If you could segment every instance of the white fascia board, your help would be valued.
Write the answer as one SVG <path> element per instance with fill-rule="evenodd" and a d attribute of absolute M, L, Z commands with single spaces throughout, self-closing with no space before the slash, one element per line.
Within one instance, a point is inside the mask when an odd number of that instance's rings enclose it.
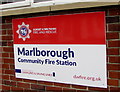
<path fill-rule="evenodd" d="M 0 9 L 6 9 L 19 7 L 24 6 L 30 5 L 31 3 L 27 1 L 22 1 L 20 2 L 10 3 L 2 5 L 0 5 Z"/>
<path fill-rule="evenodd" d="M 81 2 L 119 2 L 120 0 L 55 0 L 55 5 L 64 4 L 74 3 Z"/>
<path fill-rule="evenodd" d="M 32 2 L 31 7 L 38 7 L 49 6 L 54 5 L 54 1 L 45 1 L 43 2 L 33 3 Z"/>
<path fill-rule="evenodd" d="M 114 2 L 112 3 L 117 2 L 119 3 L 120 0 L 96 0 L 96 2 Z"/>
<path fill-rule="evenodd" d="M 62 4 L 74 3 L 81 2 L 90 2 L 99 1 L 97 0 L 55 0 L 55 5 Z"/>

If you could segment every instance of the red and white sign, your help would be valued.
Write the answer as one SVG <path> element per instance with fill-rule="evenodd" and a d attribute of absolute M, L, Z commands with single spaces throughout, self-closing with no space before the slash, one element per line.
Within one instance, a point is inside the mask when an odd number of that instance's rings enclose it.
<path fill-rule="evenodd" d="M 94 12 L 92 13 L 73 14 L 67 15 L 60 15 L 52 16 L 38 17 L 32 18 L 14 19 L 13 21 L 14 43 L 15 62 L 16 76 L 17 78 L 21 78 L 37 80 L 40 80 L 56 82 L 74 84 L 82 85 L 86 86 L 101 87 L 105 88 L 107 87 L 106 66 L 106 50 L 105 29 L 105 13 L 103 12 Z"/>

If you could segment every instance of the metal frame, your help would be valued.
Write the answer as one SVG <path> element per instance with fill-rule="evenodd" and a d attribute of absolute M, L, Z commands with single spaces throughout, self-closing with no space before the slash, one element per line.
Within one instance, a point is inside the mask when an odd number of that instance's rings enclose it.
<path fill-rule="evenodd" d="M 31 0 L 31 7 L 39 7 L 46 6 L 50 6 L 54 5 L 54 0 L 41 2 L 35 3 L 34 4 L 34 0 Z"/>
<path fill-rule="evenodd" d="M 119 0 L 55 0 L 40 2 L 34 3 L 34 0 L 24 0 L 26 1 L 21 1 L 13 3 L 11 3 L 0 5 L 0 10 L 5 11 L 14 10 L 26 8 L 38 7 L 49 6 L 57 5 L 66 4 L 74 3 L 83 2 L 81 3 L 86 2 L 119 2 Z"/>
<path fill-rule="evenodd" d="M 31 4 L 31 0 L 24 0 L 26 1 L 14 2 L 16 3 L 11 3 L 0 5 L 0 9 L 6 9 L 15 8 L 19 7 L 28 6 Z"/>
<path fill-rule="evenodd" d="M 32 7 L 36 7 L 49 6 L 54 5 L 54 0 L 41 2 L 35 3 L 34 4 L 34 0 L 24 0 L 26 1 L 14 2 L 16 3 L 11 3 L 0 5 L 0 9 L 5 10 L 5 11 L 8 10 L 14 10 L 22 8 L 25 8 L 25 6 L 28 7 L 26 6 Z"/>
<path fill-rule="evenodd" d="M 97 0 L 55 0 L 55 5 L 64 4 L 74 3 L 81 2 L 90 2 L 99 1 Z"/>

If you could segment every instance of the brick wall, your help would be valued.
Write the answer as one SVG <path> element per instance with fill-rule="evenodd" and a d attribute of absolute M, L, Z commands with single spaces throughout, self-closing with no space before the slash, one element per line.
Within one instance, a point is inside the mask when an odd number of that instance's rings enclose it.
<path fill-rule="evenodd" d="M 1 68 L 0 73 L 0 88 L 2 91 L 3 92 L 50 92 L 48 91 L 55 92 L 90 92 L 88 91 L 94 92 L 112 92 L 117 91 L 115 92 L 120 92 L 120 7 L 118 6 L 110 6 L 108 7 L 91 8 L 85 9 L 76 9 L 60 11 L 55 11 L 39 13 L 22 15 L 12 16 L 8 16 L 2 17 L 2 22 L 0 22 L 0 64 Z M 14 63 L 13 46 L 13 42 L 12 23 L 12 19 L 19 18 L 35 17 L 40 16 L 54 15 L 65 14 L 83 13 L 86 12 L 95 12 L 97 11 L 105 11 L 106 13 L 106 30 L 107 48 L 107 72 L 108 86 L 105 90 L 105 88 L 101 88 L 82 86 L 74 85 L 59 83 L 50 82 L 40 81 L 31 80 L 15 78 Z"/>

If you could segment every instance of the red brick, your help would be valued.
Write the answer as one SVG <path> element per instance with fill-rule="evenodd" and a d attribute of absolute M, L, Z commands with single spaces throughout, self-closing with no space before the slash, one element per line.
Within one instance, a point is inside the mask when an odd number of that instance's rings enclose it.
<path fill-rule="evenodd" d="M 119 16 L 109 16 L 111 17 L 107 17 L 106 20 L 107 23 L 118 23 L 119 21 Z"/>
<path fill-rule="evenodd" d="M 7 42 L 5 41 L 0 41 L 0 46 L 7 46 Z M 0 40 L 1 40 L 1 39 L 0 38 Z"/>
<path fill-rule="evenodd" d="M 16 82 L 4 80 L 3 82 L 5 85 L 16 86 Z"/>
<path fill-rule="evenodd" d="M 3 47 L 0 47 L 0 52 L 3 52 Z"/>
<path fill-rule="evenodd" d="M 7 69 L 9 69 L 9 64 L 4 64 L 3 63 L 2 68 Z"/>
<path fill-rule="evenodd" d="M 3 46 L 2 42 L 0 40 L 0 46 Z M 6 45 L 7 47 L 7 44 Z"/>
<path fill-rule="evenodd" d="M 120 15 L 120 11 L 119 7 L 117 8 L 109 9 L 109 15 Z"/>
<path fill-rule="evenodd" d="M 3 75 L 5 72 L 5 70 L 3 68 L 2 71 Z"/>
<path fill-rule="evenodd" d="M 15 65 L 10 65 L 10 69 L 15 69 Z"/>
<path fill-rule="evenodd" d="M 38 84 L 49 85 L 54 85 L 54 83 L 52 82 L 48 82 L 42 81 L 38 81 Z"/>
<path fill-rule="evenodd" d="M 16 82 L 12 81 L 11 81 L 10 85 L 15 86 L 16 86 Z"/>
<path fill-rule="evenodd" d="M 106 38 L 109 39 L 119 39 L 119 33 L 117 32 L 113 32 L 111 33 L 107 33 Z"/>
<path fill-rule="evenodd" d="M 108 41 L 108 47 L 120 47 L 120 41 Z"/>
<path fill-rule="evenodd" d="M 62 91 L 62 88 L 58 87 L 48 87 L 47 85 L 46 90 L 47 91 L 58 92 Z"/>
<path fill-rule="evenodd" d="M 63 92 L 76 92 L 76 89 L 75 89 L 63 88 Z"/>
<path fill-rule="evenodd" d="M 0 30 L 0 35 L 6 35 L 6 30 Z"/>
<path fill-rule="evenodd" d="M 4 63 L 3 62 L 3 59 L 1 55 L 0 57 L 0 64 Z"/>
<path fill-rule="evenodd" d="M 119 84 L 119 80 L 108 79 L 108 85 L 113 86 L 118 86 Z"/>
<path fill-rule="evenodd" d="M 3 51 L 6 52 L 13 52 L 13 47 L 3 47 Z"/>
<path fill-rule="evenodd" d="M 2 85 L 2 89 L 5 90 L 10 90 L 10 86 Z"/>
<path fill-rule="evenodd" d="M 0 72 L 0 79 L 2 79 L 2 74 Z M 1 84 L 3 83 L 1 82 L 2 80 L 0 80 L 0 84 Z M 0 86 L 1 86 L 2 85 L 0 85 Z"/>
<path fill-rule="evenodd" d="M 3 82 L 3 80 L 0 80 L 0 84 L 4 83 Z M 1 78 L 1 74 L 0 76 Z M 1 84 L 0 86 L 2 86 Z"/>
<path fill-rule="evenodd" d="M 76 92 L 89 92 L 91 91 L 81 90 L 76 90 Z"/>
<path fill-rule="evenodd" d="M 14 59 L 4 59 L 4 61 L 3 59 L 4 63 L 14 64 Z"/>
<path fill-rule="evenodd" d="M 0 76 L 2 73 L 2 69 L 0 69 Z"/>
<path fill-rule="evenodd" d="M 12 40 L 13 39 L 12 36 L 2 36 L 2 38 L 1 36 L 2 40 Z"/>
<path fill-rule="evenodd" d="M 0 62 L 0 69 L 2 69 L 2 64 Z M 1 73 L 1 72 L 0 71 L 0 73 Z"/>
<path fill-rule="evenodd" d="M 15 81 L 23 82 L 23 79 L 19 78 L 14 77 L 16 76 L 11 75 L 10 78 L 10 80 Z"/>
<path fill-rule="evenodd" d="M 3 58 L 3 54 L 2 56 L 3 53 L 0 53 L 0 58 Z"/>
<path fill-rule="evenodd" d="M 15 81 L 17 81 L 16 77 L 12 75 L 11 77 L 10 75 L 10 80 Z"/>
<path fill-rule="evenodd" d="M 72 85 L 72 88 L 81 89 L 87 89 L 87 87 L 85 86 L 76 85 Z"/>
<path fill-rule="evenodd" d="M 2 31 L 0 29 L 0 35 L 2 35 Z"/>
<path fill-rule="evenodd" d="M 2 57 L 9 57 L 9 53 L 2 53 Z"/>
<path fill-rule="evenodd" d="M 5 17 L 1 17 L 2 21 L 0 22 L 5 23 Z"/>
<path fill-rule="evenodd" d="M 47 92 L 42 90 L 41 91 L 39 90 L 40 91 L 36 90 L 33 90 L 29 89 L 31 90 L 25 89 L 24 88 L 24 92 Z"/>
<path fill-rule="evenodd" d="M 11 90 L 14 91 L 18 92 L 19 91 L 23 91 L 24 89 L 23 88 L 15 87 L 11 87 Z"/>
<path fill-rule="evenodd" d="M 23 79 L 24 82 L 33 83 L 38 83 L 36 82 L 38 81 L 34 80 Z"/>
<path fill-rule="evenodd" d="M 45 87 L 40 85 L 35 84 L 31 84 L 31 89 L 40 90 L 45 90 Z"/>
<path fill-rule="evenodd" d="M 108 48 L 107 51 L 107 55 L 119 55 L 119 48 Z"/>
<path fill-rule="evenodd" d="M 7 46 L 13 46 L 13 42 L 7 42 Z"/>
<path fill-rule="evenodd" d="M 96 91 L 105 92 L 109 92 L 109 89 L 107 88 L 102 88 L 92 87 L 88 87 L 88 90 Z"/>
<path fill-rule="evenodd" d="M 30 84 L 26 83 L 24 83 L 20 82 L 22 83 L 18 82 L 17 85 L 18 87 L 29 88 L 30 88 Z"/>
<path fill-rule="evenodd" d="M 2 85 L 0 85 L 0 90 L 3 90 L 2 89 Z M 1 91 L 1 92 L 2 92 L 3 91 Z"/>
<path fill-rule="evenodd" d="M 8 35 L 12 35 L 13 33 L 13 31 L 11 30 L 6 30 L 6 32 Z"/>
<path fill-rule="evenodd" d="M 120 24 L 109 24 L 108 27 L 108 31 L 120 31 Z"/>
<path fill-rule="evenodd" d="M 1 27 L 3 28 L 1 29 L 5 29 L 6 25 L 5 23 L 2 23 Z"/>
<path fill-rule="evenodd" d="M 14 53 L 10 53 L 10 57 L 13 58 L 14 58 Z"/>
<path fill-rule="evenodd" d="M 109 56 L 109 62 L 112 63 L 120 63 L 120 56 Z"/>
<path fill-rule="evenodd" d="M 2 29 L 12 29 L 12 24 L 2 24 Z"/>
<path fill-rule="evenodd" d="M 119 72 L 120 68 L 120 64 L 108 64 L 108 68 L 107 66 L 108 70 L 118 70 Z"/>
<path fill-rule="evenodd" d="M 19 78 L 16 78 L 16 81 L 23 82 L 23 79 Z"/>
<path fill-rule="evenodd" d="M 58 83 L 54 83 L 55 86 L 66 87 L 70 87 L 70 84 Z"/>
<path fill-rule="evenodd" d="M 2 79 L 9 80 L 10 79 L 9 75 L 2 75 Z"/>
<path fill-rule="evenodd" d="M 5 74 L 13 74 L 13 76 L 15 72 L 14 71 L 14 70 L 5 70 Z"/>
<path fill-rule="evenodd" d="M 12 18 L 6 18 L 5 21 L 5 23 L 11 23 L 12 22 Z"/>
<path fill-rule="evenodd" d="M 120 88 L 116 87 L 110 87 L 110 92 L 120 92 Z"/>
<path fill-rule="evenodd" d="M 109 78 L 113 78 L 120 79 L 120 72 L 114 72 L 110 71 L 109 74 Z"/>

